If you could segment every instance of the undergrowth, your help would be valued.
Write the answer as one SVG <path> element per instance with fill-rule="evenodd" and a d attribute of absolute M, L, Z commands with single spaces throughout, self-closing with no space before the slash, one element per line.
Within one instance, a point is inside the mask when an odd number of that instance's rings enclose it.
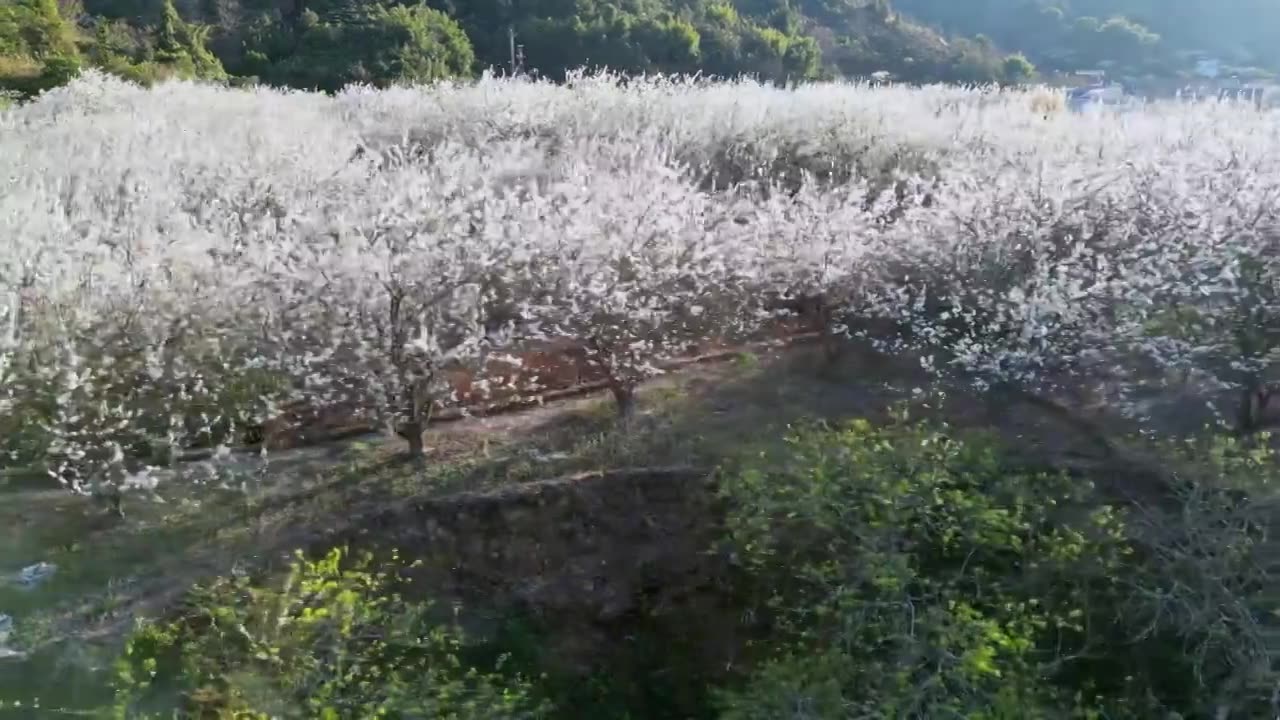
<path fill-rule="evenodd" d="M 117 665 L 116 718 L 163 717 L 177 707 L 189 717 L 229 717 L 259 720 L 278 717 L 339 718 L 439 718 L 453 720 L 520 720 L 545 716 L 546 708 L 532 700 L 527 681 L 462 664 L 458 656 L 464 640 L 462 631 L 428 602 L 407 600 L 396 587 L 397 579 L 390 571 L 376 567 L 369 557 L 351 559 L 337 548 L 319 560 L 298 559 L 282 582 L 257 586 L 244 576 L 227 578 L 195 592 L 180 619 L 142 626 L 134 633 Z"/>
<path fill-rule="evenodd" d="M 1259 568 L 1268 551 L 1260 510 L 1276 477 L 1268 452 L 1230 440 L 1165 444 L 1167 461 L 1187 470 L 1175 510 L 1128 506 L 1106 500 L 1085 477 L 1019 468 L 996 437 L 909 418 L 905 412 L 883 427 L 865 421 L 796 427 L 783 443 L 744 452 L 721 466 L 718 484 L 728 509 L 724 539 L 740 579 L 731 590 L 734 618 L 750 661 L 731 669 L 698 666 L 703 621 L 691 614 L 632 618 L 628 649 L 575 674 L 551 657 L 556 638 L 535 618 L 511 615 L 483 641 L 468 640 L 455 613 L 404 591 L 401 559 L 379 564 L 335 550 L 317 560 L 299 559 L 285 578 L 270 583 L 230 577 L 196 592 L 176 619 L 139 627 L 117 664 L 115 718 L 153 717 L 180 707 L 187 717 L 566 718 L 570 717 L 763 719 L 790 718 L 1020 718 L 1258 717 L 1269 712 L 1275 684 L 1262 625 L 1268 581 Z"/>

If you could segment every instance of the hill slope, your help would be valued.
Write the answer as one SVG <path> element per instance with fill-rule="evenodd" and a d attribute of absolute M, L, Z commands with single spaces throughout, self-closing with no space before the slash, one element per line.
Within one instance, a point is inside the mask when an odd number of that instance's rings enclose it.
<path fill-rule="evenodd" d="M 1224 73 L 1262 79 L 1280 67 L 1280 6 L 1259 0 L 1237 0 L 1213 5 L 1206 0 L 975 0 L 687 0 L 333 0 L 15 0 L 0 11 L 0 88 L 28 94 L 60 83 L 87 64 L 145 82 L 173 75 L 254 79 L 281 86 L 332 91 L 354 81 L 377 85 L 473 74 L 485 68 L 510 69 L 514 52 L 519 69 L 556 79 L 578 67 L 606 67 L 624 73 L 699 73 L 722 76 L 752 74 L 770 82 L 886 73 L 907 82 L 1021 82 L 1034 76 L 1036 67 L 1052 72 L 1104 67 L 1120 78 L 1190 78 L 1200 57 L 1219 59 Z"/>
<path fill-rule="evenodd" d="M 378 85 L 474 73 L 488 67 L 509 69 L 514 42 L 519 47 L 521 69 L 557 79 L 573 68 L 605 66 L 624 73 L 700 73 L 722 76 L 752 74 L 770 82 L 886 72 L 913 82 L 985 82 L 1022 79 L 1030 70 L 1023 64 L 1010 64 L 988 43 L 949 39 L 895 12 L 882 0 L 618 0 L 427 0 L 426 5 L 393 0 L 177 0 L 61 0 L 18 0 L 7 21 L 0 21 L 0 87 L 26 92 L 53 85 L 83 64 L 146 81 L 170 75 L 218 77 L 224 68 L 233 78 L 252 78 L 282 86 L 333 90 L 353 81 Z M 36 46 L 20 39 L 35 35 L 51 39 Z M 13 68 L 22 69 L 25 80 L 19 83 Z"/>
<path fill-rule="evenodd" d="M 1191 74 L 1197 55 L 1213 56 L 1226 66 L 1225 72 L 1257 76 L 1280 69 L 1280 4 L 1260 0 L 1058 0 L 894 0 L 896 8 L 946 32 L 972 36 L 981 34 L 991 38 L 1000 47 L 1024 53 L 1040 67 L 1069 70 L 1087 67 L 1113 67 L 1120 73 L 1171 76 Z"/>

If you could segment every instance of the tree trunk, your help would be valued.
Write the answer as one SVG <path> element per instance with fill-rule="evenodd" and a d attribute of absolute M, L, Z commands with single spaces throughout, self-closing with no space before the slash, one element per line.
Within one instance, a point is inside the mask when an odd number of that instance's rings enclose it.
<path fill-rule="evenodd" d="M 111 495 L 109 499 L 109 511 L 113 517 L 123 520 L 126 516 L 123 507 L 123 495 L 121 491 L 117 489 Z"/>
<path fill-rule="evenodd" d="M 407 441 L 409 455 L 417 462 L 425 462 L 425 449 L 424 434 L 430 418 L 431 403 L 425 380 L 419 380 L 412 381 L 408 390 L 409 410 L 408 418 L 399 425 L 396 432 Z"/>
<path fill-rule="evenodd" d="M 805 301 L 803 312 L 808 315 L 811 326 L 811 330 L 819 335 L 824 362 L 828 369 L 840 359 L 842 349 L 839 338 L 833 331 L 835 313 L 824 297 L 816 296 Z"/>
<path fill-rule="evenodd" d="M 102 510 L 106 515 L 118 519 L 125 519 L 125 513 L 123 507 L 123 492 L 118 485 L 113 484 L 96 487 L 91 490 L 92 499 L 101 506 Z"/>
<path fill-rule="evenodd" d="M 1241 402 L 1238 412 L 1238 422 L 1236 431 L 1239 436 L 1249 438 L 1275 423 L 1270 415 L 1270 403 L 1274 389 L 1256 380 L 1248 383 L 1242 394 Z"/>
<path fill-rule="evenodd" d="M 615 400 L 618 418 L 624 423 L 628 422 L 634 417 L 637 403 L 635 384 L 617 380 L 610 382 L 610 390 Z"/>
<path fill-rule="evenodd" d="M 412 419 L 401 424 L 396 433 L 406 440 L 408 447 L 408 455 L 416 461 L 422 461 L 425 457 L 424 426 L 420 419 Z"/>

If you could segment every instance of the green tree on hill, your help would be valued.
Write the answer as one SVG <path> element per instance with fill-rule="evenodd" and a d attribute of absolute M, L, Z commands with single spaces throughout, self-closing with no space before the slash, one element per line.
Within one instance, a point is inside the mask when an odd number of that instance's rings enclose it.
<path fill-rule="evenodd" d="M 1001 66 L 1003 82 L 1014 84 L 1020 84 L 1028 82 L 1034 78 L 1036 70 L 1033 64 L 1021 53 L 1007 56 Z"/>
<path fill-rule="evenodd" d="M 154 58 L 156 62 L 171 67 L 178 76 L 212 79 L 225 78 L 226 74 L 220 63 L 208 50 L 206 46 L 211 30 L 206 26 L 185 23 L 171 0 L 163 0 L 160 25 L 156 28 Z"/>
<path fill-rule="evenodd" d="M 697 70 L 702 58 L 701 35 L 695 26 L 687 21 L 669 16 L 664 18 L 644 18 L 632 27 L 632 34 L 644 50 L 648 65 L 660 68 L 670 72 L 692 72 Z"/>
<path fill-rule="evenodd" d="M 285 57 L 272 57 L 274 52 L 289 46 L 270 34 L 263 38 L 264 47 L 255 49 L 252 58 L 254 74 L 270 82 L 304 88 L 334 91 L 350 83 L 367 83 L 381 88 L 399 82 L 424 82 L 472 73 L 475 56 L 469 40 L 457 22 L 444 13 L 423 5 L 386 7 L 376 5 L 366 9 L 360 8 L 349 18 L 323 18 L 313 11 L 306 11 L 294 33 L 294 51 Z"/>
<path fill-rule="evenodd" d="M 12 0 L 8 4 L 0 5 L 0 90 L 14 91 L 21 95 L 33 94 L 64 83 L 78 73 L 82 62 L 74 28 L 60 15 L 56 0 Z"/>

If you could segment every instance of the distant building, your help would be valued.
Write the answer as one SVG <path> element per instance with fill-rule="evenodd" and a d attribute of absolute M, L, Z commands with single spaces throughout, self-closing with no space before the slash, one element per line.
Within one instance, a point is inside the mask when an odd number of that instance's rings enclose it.
<path fill-rule="evenodd" d="M 1106 83 L 1106 72 L 1103 70 L 1080 70 L 1074 72 L 1072 75 L 1077 86 L 1100 86 Z"/>

